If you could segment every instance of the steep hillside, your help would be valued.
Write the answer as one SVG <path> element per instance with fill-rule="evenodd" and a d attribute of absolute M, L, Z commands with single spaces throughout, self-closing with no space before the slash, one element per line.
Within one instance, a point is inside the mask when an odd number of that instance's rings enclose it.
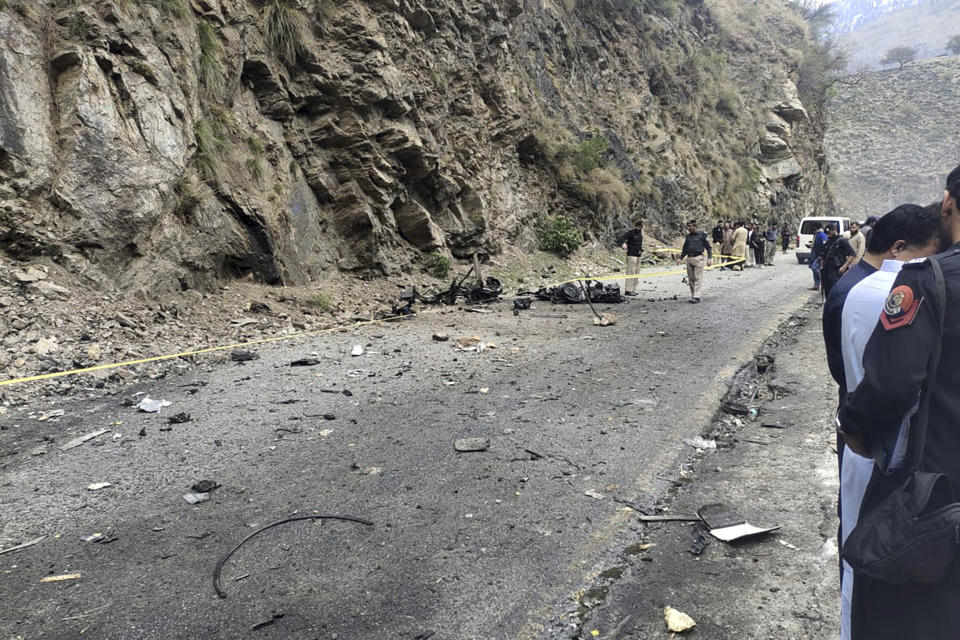
<path fill-rule="evenodd" d="M 606 244 L 635 215 L 647 216 L 663 236 L 674 236 L 683 218 L 744 215 L 792 218 L 827 205 L 819 124 L 803 107 L 793 82 L 807 42 L 806 24 L 778 0 L 745 3 L 660 0 L 100 0 L 0 1 L 0 246 L 9 259 L 50 261 L 93 286 L 160 293 L 213 286 L 230 277 L 287 285 L 308 284 L 340 271 L 369 276 L 402 273 L 436 250 L 460 257 L 534 246 L 534 227 L 547 214 L 567 213 L 594 239 Z"/>
<path fill-rule="evenodd" d="M 852 68 L 865 67 L 878 70 L 887 51 L 894 47 L 903 46 L 916 48 L 918 60 L 947 54 L 947 42 L 952 36 L 960 35 L 960 4 L 953 0 L 839 0 L 832 5 L 835 10 L 835 19 L 831 30 L 839 42 L 850 54 Z"/>
<path fill-rule="evenodd" d="M 828 102 L 830 126 L 825 140 L 832 171 L 830 175 L 831 187 L 840 210 L 849 215 L 863 219 L 868 215 L 883 213 L 902 203 L 928 204 L 942 195 L 946 174 L 959 162 L 960 136 L 955 117 L 948 106 L 960 101 L 960 56 L 909 63 L 902 71 L 873 72 L 857 85 L 839 85 L 839 93 Z"/>

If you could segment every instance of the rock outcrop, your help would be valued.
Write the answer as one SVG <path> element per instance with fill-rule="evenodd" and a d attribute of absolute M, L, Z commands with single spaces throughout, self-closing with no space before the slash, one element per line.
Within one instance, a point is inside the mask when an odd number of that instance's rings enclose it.
<path fill-rule="evenodd" d="M 701 3 L 556 0 L 158 0 L 36 1 L 0 0 L 0 247 L 7 258 L 23 261 L 43 257 L 92 282 L 125 290 L 158 291 L 209 287 L 226 277 L 295 285 L 316 281 L 337 270 L 367 275 L 400 273 L 434 250 L 462 257 L 533 245 L 535 225 L 547 214 L 569 214 L 593 239 L 607 243 L 635 216 L 647 217 L 661 236 L 673 236 L 682 219 L 723 217 L 794 218 L 830 205 L 819 142 L 821 131 L 797 95 L 793 74 L 807 35 L 804 24 L 777 0 L 757 0 L 757 12 L 746 16 Z"/>

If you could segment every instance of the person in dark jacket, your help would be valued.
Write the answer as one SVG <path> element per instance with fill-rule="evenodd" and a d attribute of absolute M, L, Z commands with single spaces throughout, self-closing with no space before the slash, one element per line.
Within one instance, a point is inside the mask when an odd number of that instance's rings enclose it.
<path fill-rule="evenodd" d="M 627 278 L 625 278 L 625 295 L 630 296 L 637 296 L 636 290 L 638 278 L 632 276 L 639 273 L 640 269 L 640 260 L 643 248 L 643 220 L 636 220 L 634 229 L 626 233 L 620 240 L 622 249 L 626 251 L 627 257 Z"/>
<path fill-rule="evenodd" d="M 753 252 L 756 267 L 760 267 L 765 266 L 765 262 L 764 258 L 766 241 L 764 231 L 754 222 L 752 234 L 749 237 L 749 245 Z"/>
<path fill-rule="evenodd" d="M 835 224 L 828 224 L 826 228 L 827 242 L 822 249 L 821 275 L 822 291 L 824 296 L 828 295 L 830 291 L 840 278 L 857 260 L 857 255 L 847 238 L 840 235 Z"/>
<path fill-rule="evenodd" d="M 711 232 L 711 236 L 714 246 L 713 248 L 715 252 L 720 253 L 724 237 L 724 220 L 719 220 Z"/>
<path fill-rule="evenodd" d="M 702 300 L 700 298 L 704 267 L 712 265 L 712 248 L 705 234 L 697 229 L 698 225 L 695 220 L 691 220 L 687 225 L 688 234 L 685 238 L 681 253 L 677 262 L 686 261 L 688 283 L 691 294 L 690 303 L 698 303 Z"/>
<path fill-rule="evenodd" d="M 780 229 L 780 235 L 782 247 L 782 251 L 785 255 L 787 253 L 790 243 L 792 233 L 790 228 L 787 223 L 783 223 Z"/>
<path fill-rule="evenodd" d="M 938 255 L 906 263 L 895 280 L 877 324 L 863 352 L 863 378 L 841 408 L 836 422 L 848 448 L 859 455 L 887 461 L 886 470 L 899 467 L 918 400 L 929 385 L 931 393 L 927 437 L 921 460 L 924 471 L 946 474 L 955 495 L 960 495 L 960 399 L 960 366 L 960 247 L 960 165 L 950 173 L 941 206 L 941 220 L 953 245 Z M 956 640 L 960 635 L 960 562 L 956 545 L 939 560 L 950 567 L 941 582 L 893 584 L 856 574 L 852 593 L 851 640 Z M 881 469 L 874 468 L 859 513 L 864 514 L 884 496 Z M 928 362 L 942 335 L 941 360 L 933 380 L 928 379 Z M 943 270 L 947 297 L 942 300 L 930 261 L 937 260 Z M 938 313 L 942 304 L 945 311 L 944 325 L 940 327 Z"/>
<path fill-rule="evenodd" d="M 811 253 L 809 261 L 809 267 L 813 273 L 814 283 L 813 290 L 820 290 L 821 286 L 821 269 L 823 248 L 827 240 L 827 236 L 823 231 L 822 223 L 816 222 L 812 225 L 815 236 L 813 241 L 807 245 L 811 248 Z"/>

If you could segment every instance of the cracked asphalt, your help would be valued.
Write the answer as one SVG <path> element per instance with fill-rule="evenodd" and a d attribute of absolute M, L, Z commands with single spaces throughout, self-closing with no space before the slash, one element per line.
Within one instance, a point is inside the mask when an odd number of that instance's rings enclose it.
<path fill-rule="evenodd" d="M 651 534 L 623 501 L 645 508 L 667 505 L 694 450 L 683 441 L 715 429 L 715 413 L 735 374 L 776 330 L 809 303 L 810 270 L 779 254 L 777 267 L 707 274 L 702 305 L 689 305 L 679 276 L 643 277 L 638 300 L 602 307 L 620 318 L 614 327 L 593 327 L 589 307 L 540 304 L 514 317 L 507 301 L 482 315 L 450 309 L 409 320 L 258 348 L 259 359 L 242 364 L 208 356 L 201 366 L 109 396 L 91 389 L 86 400 L 45 399 L 0 415 L 0 550 L 45 535 L 38 545 L 0 556 L 0 638 L 226 638 L 451 639 L 596 637 L 591 631 L 627 638 L 658 637 L 649 626 L 622 627 L 614 608 L 635 606 L 618 591 L 647 592 L 643 576 L 621 570 L 624 549 Z M 247 542 L 223 568 L 224 600 L 214 594 L 212 576 L 215 562 L 254 529 L 286 517 L 317 512 L 368 518 L 375 525 L 299 522 L 276 527 Z M 182 496 L 203 478 L 220 483 L 207 502 L 190 506 Z M 127 404 L 146 395 L 173 403 L 159 414 L 138 413 Z M 468 437 L 490 439 L 487 451 L 458 453 L 453 442 Z M 827 529 L 822 510 L 802 501 L 784 501 Z M 456 339 L 475 336 L 491 347 L 480 352 L 456 351 Z M 61 447 L 79 435 L 106 428 L 110 431 L 66 452 Z M 585 607 L 582 596 L 601 583 L 610 588 L 598 602 Z M 670 599 L 662 578 L 648 582 L 664 595 L 646 594 L 658 602 Z M 189 412 L 190 422 L 168 426 L 166 417 Z M 823 356 L 805 350 L 796 361 L 819 363 Z M 82 541 L 95 532 L 114 538 L 110 543 Z M 317 365 L 291 368 L 291 361 L 314 357 Z M 80 575 L 60 582 L 40 582 L 45 576 Z M 60 408 L 65 415 L 39 422 L 41 415 Z M 759 510 L 756 515 L 786 521 L 782 514 Z M 828 502 L 832 488 L 816 488 Z M 715 542 L 706 553 L 724 555 Z M 736 629 L 728 619 L 716 629 Z M 365 353 L 349 355 L 358 343 Z"/>

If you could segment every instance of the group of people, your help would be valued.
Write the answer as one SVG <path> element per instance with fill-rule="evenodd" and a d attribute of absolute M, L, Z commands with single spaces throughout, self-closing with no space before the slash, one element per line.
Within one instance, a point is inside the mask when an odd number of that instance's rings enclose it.
<path fill-rule="evenodd" d="M 741 221 L 720 220 L 710 233 L 716 249 L 721 255 L 740 261 L 730 266 L 731 269 L 741 270 L 745 267 L 773 266 L 779 239 L 784 254 L 788 250 L 792 232 L 786 223 L 778 224 L 774 220 L 764 229 L 758 221 L 747 222 Z"/>
<path fill-rule="evenodd" d="M 891 478 L 917 464 L 925 471 L 945 474 L 955 497 L 960 494 L 960 371 L 953 365 L 960 357 L 960 168 L 960 165 L 949 174 L 942 198 L 932 206 L 902 205 L 871 223 L 869 231 L 851 229 L 851 239 L 844 239 L 828 226 L 819 242 L 820 284 L 826 293 L 823 315 L 823 332 L 830 372 L 840 388 L 837 422 L 840 473 L 839 507 L 841 523 L 838 539 L 841 549 L 861 518 L 890 493 Z M 906 638 L 950 640 L 960 637 L 960 574 L 959 543 L 935 559 L 947 568 L 946 577 L 935 583 L 885 581 L 857 573 L 844 560 L 841 573 L 841 640 L 900 640 Z M 866 245 L 859 260 L 850 258 L 860 244 L 853 241 L 860 234 Z M 926 439 L 913 437 L 919 419 L 926 425 Z M 938 263 L 944 279 L 939 280 L 932 262 Z"/>

